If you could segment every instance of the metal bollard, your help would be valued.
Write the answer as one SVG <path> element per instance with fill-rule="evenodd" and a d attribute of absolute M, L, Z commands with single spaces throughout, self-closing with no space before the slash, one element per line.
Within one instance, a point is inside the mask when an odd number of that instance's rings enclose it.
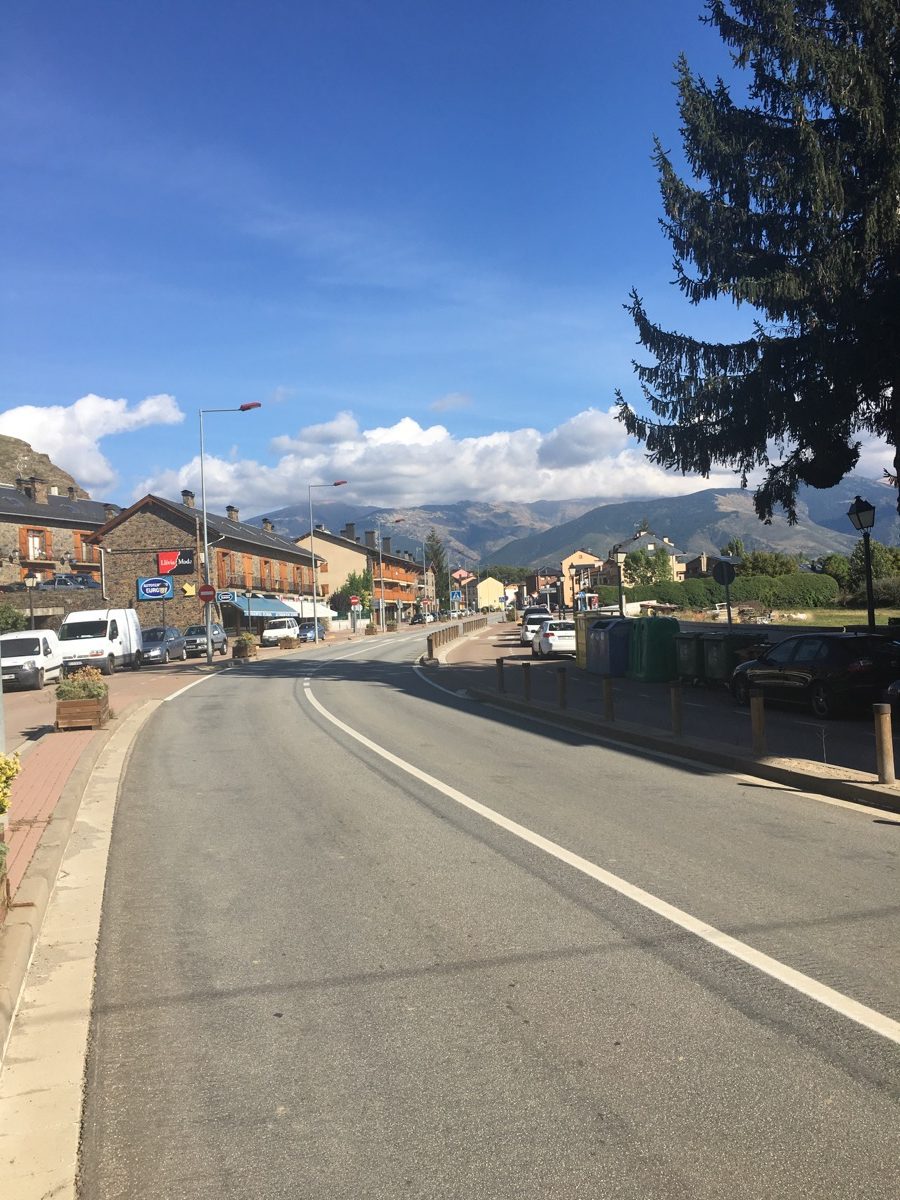
<path fill-rule="evenodd" d="M 434 659 L 435 637 L 432 633 L 427 636 L 427 657 L 430 659 Z"/>
<path fill-rule="evenodd" d="M 682 690 L 680 683 L 672 683 L 670 690 L 671 714 L 672 733 L 674 737 L 678 738 L 682 737 L 683 727 Z"/>
<path fill-rule="evenodd" d="M 565 710 L 567 707 L 567 672 L 565 666 L 558 666 L 557 671 L 558 695 L 558 704 L 559 708 Z"/>
<path fill-rule="evenodd" d="M 608 676 L 603 678 L 602 682 L 603 694 L 603 719 L 611 723 L 615 721 L 614 707 L 613 688 L 612 679 Z"/>
<path fill-rule="evenodd" d="M 525 662 L 522 666 L 523 692 L 524 698 L 527 702 L 531 702 L 531 677 L 530 673 L 531 667 L 531 663 Z"/>
<path fill-rule="evenodd" d="M 878 703 L 873 705 L 874 722 L 875 726 L 876 760 L 878 779 L 880 783 L 891 784 L 896 781 L 892 734 L 892 728 L 891 705 Z"/>
<path fill-rule="evenodd" d="M 504 671 L 504 660 L 501 656 L 496 659 L 497 681 L 497 687 L 498 693 L 503 694 L 506 692 Z"/>
<path fill-rule="evenodd" d="M 753 754 L 761 756 L 766 754 L 765 713 L 763 692 L 757 689 L 750 689 L 750 705 L 752 748 Z"/>

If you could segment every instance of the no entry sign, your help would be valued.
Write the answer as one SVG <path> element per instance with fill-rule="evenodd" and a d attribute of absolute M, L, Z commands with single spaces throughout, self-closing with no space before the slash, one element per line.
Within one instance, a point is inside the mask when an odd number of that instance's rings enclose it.
<path fill-rule="evenodd" d="M 203 603 L 209 603 L 214 600 L 216 594 L 215 589 L 212 585 L 204 583 L 198 588 L 198 596 Z"/>

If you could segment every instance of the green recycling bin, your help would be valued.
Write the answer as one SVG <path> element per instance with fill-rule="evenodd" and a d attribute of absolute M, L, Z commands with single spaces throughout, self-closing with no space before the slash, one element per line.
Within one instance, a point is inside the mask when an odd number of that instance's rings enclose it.
<path fill-rule="evenodd" d="M 727 685 L 737 664 L 741 659 L 741 653 L 758 643 L 760 639 L 758 633 L 722 633 L 701 635 L 703 653 L 704 675 L 708 683 Z"/>
<path fill-rule="evenodd" d="M 705 669 L 702 638 L 701 634 L 694 632 L 679 632 L 675 638 L 675 644 L 677 671 L 677 675 L 680 681 L 688 683 L 696 683 L 705 680 Z"/>
<path fill-rule="evenodd" d="M 627 677 L 649 682 L 661 682 L 673 680 L 676 673 L 675 638 L 679 631 L 678 621 L 672 618 L 658 617 L 646 617 L 632 621 L 629 648 Z"/>

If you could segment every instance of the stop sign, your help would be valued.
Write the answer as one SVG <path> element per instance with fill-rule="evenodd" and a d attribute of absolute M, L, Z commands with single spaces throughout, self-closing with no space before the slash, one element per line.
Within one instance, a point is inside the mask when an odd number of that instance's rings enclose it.
<path fill-rule="evenodd" d="M 351 595 L 350 600 L 350 604 L 354 606 L 360 603 L 359 597 L 355 595 Z"/>
<path fill-rule="evenodd" d="M 215 600 L 215 588 L 210 584 L 203 583 L 199 588 L 198 593 L 199 599 L 204 603 L 209 603 Z"/>

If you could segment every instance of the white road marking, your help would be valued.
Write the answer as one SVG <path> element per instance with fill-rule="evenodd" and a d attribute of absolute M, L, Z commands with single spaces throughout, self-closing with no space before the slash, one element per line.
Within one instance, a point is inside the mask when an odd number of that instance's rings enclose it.
<path fill-rule="evenodd" d="M 305 678 L 304 689 L 308 701 L 323 718 L 375 754 L 443 795 L 524 841 L 766 975 L 896 1044 L 900 1044 L 900 1022 L 869 1007 L 739 940 L 524 826 L 506 817 L 399 757 L 352 728 L 325 708 L 312 693 L 309 680 Z"/>
<path fill-rule="evenodd" d="M 214 678 L 223 672 L 234 668 L 229 666 L 223 668 L 219 671 L 209 674 L 191 682 L 173 693 L 163 698 L 162 702 L 165 703 L 175 699 L 185 693 L 185 692 L 209 679 Z"/>
<path fill-rule="evenodd" d="M 412 669 L 419 678 L 433 688 L 446 694 L 454 698 L 464 698 L 468 697 L 468 691 L 465 689 L 459 690 L 448 688 L 438 683 L 432 679 L 417 664 L 413 664 Z"/>

